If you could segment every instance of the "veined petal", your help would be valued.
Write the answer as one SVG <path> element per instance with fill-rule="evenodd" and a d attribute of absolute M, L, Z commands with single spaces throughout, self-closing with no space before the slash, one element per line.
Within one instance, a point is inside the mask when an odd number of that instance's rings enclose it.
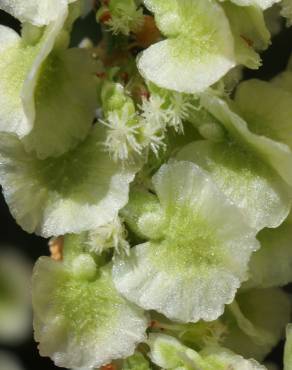
<path fill-rule="evenodd" d="M 42 356 L 48 356 L 52 358 L 57 366 L 79 369 L 98 367 L 110 363 L 113 359 L 122 358 L 133 354 L 137 344 L 145 339 L 145 331 L 148 323 L 141 310 L 124 300 L 114 288 L 108 267 L 104 267 L 98 271 L 94 267 L 93 259 L 88 255 L 81 255 L 69 263 L 63 262 L 57 262 L 47 257 L 39 258 L 34 270 L 32 287 L 33 295 L 34 321 L 35 338 L 39 343 L 39 349 Z"/>
<path fill-rule="evenodd" d="M 217 81 L 235 65 L 234 55 L 233 40 L 228 21 L 222 8 L 214 0 L 194 0 L 187 2 L 176 0 L 162 0 L 158 1 L 144 0 L 146 7 L 155 14 L 155 19 L 158 27 L 168 39 L 154 44 L 144 51 L 138 59 L 138 67 L 142 75 L 147 79 L 162 87 L 182 92 L 195 93 L 203 90 Z"/>
<path fill-rule="evenodd" d="M 285 328 L 290 319 L 291 309 L 291 304 L 288 295 L 278 288 L 270 288 L 268 289 L 253 289 L 241 292 L 237 295 L 236 300 L 231 304 L 231 308 L 227 308 L 223 317 L 223 321 L 227 327 L 227 333 L 223 345 L 236 352 L 241 353 L 244 357 L 248 358 L 252 357 L 261 362 L 265 357 L 280 340 L 283 337 Z"/>
<path fill-rule="evenodd" d="M 222 192 L 241 210 L 248 223 L 257 230 L 261 230 L 265 227 L 271 227 L 275 228 L 281 224 L 289 214 L 291 206 L 291 193 L 290 189 L 281 178 L 274 169 L 267 164 L 262 162 L 258 156 L 253 151 L 247 150 L 239 144 L 230 142 L 214 143 L 207 141 L 196 141 L 186 146 L 177 154 L 176 159 L 192 161 L 210 173 L 213 179 Z"/>
<path fill-rule="evenodd" d="M 111 221 L 116 217 L 119 210 L 127 203 L 129 184 L 134 178 L 137 169 L 135 165 L 123 168 L 113 162 L 103 148 L 104 130 L 99 126 L 95 126 L 84 141 L 72 150 L 60 157 L 43 160 L 38 159 L 35 155 L 26 153 L 21 142 L 14 136 L 4 133 L 0 138 L 0 182 L 3 188 L 5 198 L 16 221 L 28 232 L 33 232 L 46 237 L 68 233 L 75 233 L 96 228 Z"/>
<path fill-rule="evenodd" d="M 152 224 L 155 231 L 149 242 L 137 246 L 131 250 L 129 257 L 116 258 L 113 268 L 113 275 L 115 284 L 118 290 L 129 299 L 145 309 L 154 309 L 162 313 L 169 318 L 185 322 L 195 322 L 201 319 L 208 321 L 214 320 L 223 313 L 224 305 L 233 301 L 235 293 L 242 281 L 246 278 L 247 266 L 251 253 L 258 248 L 258 243 L 255 238 L 255 231 L 245 224 L 239 210 L 229 202 L 213 183 L 210 177 L 198 167 L 190 162 L 175 162 L 167 165 L 163 165 L 153 179 L 153 184 L 162 208 L 165 221 L 160 223 L 161 227 L 160 234 L 157 229 L 157 211 L 151 219 L 151 211 L 145 218 L 147 222 L 139 222 L 144 217 L 143 213 L 137 220 L 141 232 L 148 236 Z"/>
<path fill-rule="evenodd" d="M 254 150 L 258 153 L 262 160 L 268 162 L 281 176 L 289 185 L 292 185 L 292 152 L 290 148 L 287 144 L 277 141 L 265 136 L 254 133 L 250 130 L 245 120 L 240 117 L 237 113 L 235 113 L 225 101 L 209 93 L 203 93 L 201 99 L 202 106 L 214 116 L 218 121 L 222 123 L 234 139 Z"/>

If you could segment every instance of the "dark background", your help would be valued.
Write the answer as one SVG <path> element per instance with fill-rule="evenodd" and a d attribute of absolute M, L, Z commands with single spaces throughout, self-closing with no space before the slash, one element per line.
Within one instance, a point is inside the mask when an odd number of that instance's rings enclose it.
<path fill-rule="evenodd" d="M 17 248 L 24 254 L 34 263 L 39 256 L 48 254 L 47 240 L 26 233 L 17 225 L 10 214 L 1 192 L 0 193 L 0 249 L 2 245 L 11 245 Z M 292 28 L 288 29 L 284 29 L 281 33 L 274 37 L 270 48 L 262 54 L 263 62 L 263 66 L 257 71 L 253 71 L 249 70 L 245 71 L 245 78 L 254 78 L 269 79 L 285 68 L 292 51 Z M 4 346 L 0 344 L 0 348 L 14 353 L 18 356 L 26 370 L 50 370 L 57 369 L 50 360 L 39 356 L 36 345 L 31 334 L 31 336 L 26 342 L 19 346 L 15 347 Z M 84 19 L 76 22 L 72 35 L 72 45 L 77 45 L 80 40 L 85 36 L 89 36 L 95 42 L 98 40 L 100 33 L 98 26 L 95 21 L 93 12 Z M 20 28 L 19 22 L 7 14 L 0 11 L 0 24 L 12 27 L 19 32 Z M 281 364 L 282 356 L 283 343 L 281 343 L 277 349 L 271 354 L 270 358 L 275 361 Z"/>

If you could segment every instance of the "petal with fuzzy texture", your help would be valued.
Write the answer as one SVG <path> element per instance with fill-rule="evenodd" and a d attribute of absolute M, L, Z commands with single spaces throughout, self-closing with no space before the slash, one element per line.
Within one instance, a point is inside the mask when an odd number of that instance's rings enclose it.
<path fill-rule="evenodd" d="M 268 165 L 261 161 L 257 155 L 241 146 L 237 143 L 228 142 L 216 143 L 212 143 L 208 141 L 196 141 L 186 146 L 177 154 L 176 159 L 192 161 L 210 173 L 213 179 L 217 185 L 223 192 L 235 205 L 239 207 L 249 224 L 258 231 L 266 227 L 270 227 L 274 228 L 280 225 L 288 215 L 291 207 L 291 192 L 289 188 L 277 173 Z"/>
<path fill-rule="evenodd" d="M 230 106 L 222 99 L 210 93 L 202 94 L 201 102 L 202 106 L 214 116 L 218 121 L 222 123 L 229 133 L 232 138 L 258 153 L 262 160 L 268 162 L 281 176 L 289 185 L 292 185 L 292 152 L 290 148 L 287 144 L 274 140 L 269 137 L 257 134 L 251 131 L 247 123 L 240 115 L 230 108 Z M 291 111 L 291 105 L 289 109 Z M 249 100 L 251 103 L 252 99 Z"/>
<path fill-rule="evenodd" d="M 12 214 L 23 229 L 29 232 L 33 232 L 46 237 L 68 233 L 75 233 L 96 228 L 111 221 L 116 217 L 118 212 L 128 201 L 129 184 L 134 178 L 137 169 L 135 165 L 123 168 L 113 162 L 103 148 L 104 132 L 103 128 L 96 126 L 89 134 L 87 138 L 74 149 L 60 157 L 43 160 L 38 159 L 35 155 L 26 153 L 21 142 L 14 136 L 7 134 L 0 135 L 0 182 L 3 188 L 5 198 Z"/>
<path fill-rule="evenodd" d="M 216 187 L 209 176 L 191 162 L 176 162 L 168 165 L 163 165 L 153 179 L 153 183 L 164 214 L 164 222 L 160 223 L 160 234 L 157 229 L 157 213 L 151 219 L 151 211 L 145 218 L 143 214 L 136 220 L 141 232 L 148 236 L 151 229 L 151 221 L 155 232 L 148 242 L 137 246 L 131 250 L 129 257 L 116 258 L 113 269 L 113 277 L 117 288 L 125 297 L 146 309 L 154 309 L 162 313 L 169 318 L 185 322 L 195 322 L 201 319 L 212 321 L 222 314 L 225 305 L 233 300 L 235 293 L 242 281 L 246 278 L 247 266 L 251 253 L 258 248 L 258 243 L 255 238 L 255 231 L 243 222 L 241 213 L 225 197 Z"/>
<path fill-rule="evenodd" d="M 39 259 L 34 269 L 32 286 L 33 298 L 35 339 L 39 342 L 40 355 L 51 357 L 57 366 L 78 368 L 86 368 L 99 367 L 108 363 L 115 359 L 125 357 L 133 354 L 136 345 L 145 339 L 145 332 L 147 325 L 147 321 L 142 311 L 124 300 L 115 289 L 112 282 L 109 269 L 105 266 L 99 271 L 90 271 L 92 259 L 89 255 L 81 257 L 87 260 L 84 268 L 89 270 L 81 277 L 74 269 L 79 262 L 80 256 L 70 263 L 54 261 L 46 256 Z"/>
<path fill-rule="evenodd" d="M 144 51 L 138 59 L 138 68 L 144 77 L 161 87 L 182 92 L 192 93 L 202 91 L 225 75 L 235 64 L 234 56 L 233 39 L 227 19 L 219 4 L 212 0 L 193 0 L 188 2 L 177 0 L 161 0 L 157 1 L 145 0 L 145 6 L 155 14 L 155 18 L 158 28 L 168 39 L 154 44 Z"/>

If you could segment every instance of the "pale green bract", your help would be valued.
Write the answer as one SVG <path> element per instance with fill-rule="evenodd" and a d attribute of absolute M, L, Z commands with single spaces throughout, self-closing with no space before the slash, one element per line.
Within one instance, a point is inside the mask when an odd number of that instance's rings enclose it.
<path fill-rule="evenodd" d="M 227 369 L 246 370 L 263 370 L 266 368 L 253 360 L 247 360 L 240 356 L 224 348 L 218 347 L 206 347 L 203 351 L 198 352 L 181 344 L 177 339 L 163 334 L 151 334 L 148 341 L 150 348 L 150 358 L 154 363 L 164 369 L 183 370 L 193 369 L 208 370 L 223 370 Z"/>
<path fill-rule="evenodd" d="M 216 96 L 211 92 L 205 92 L 201 97 L 201 106 L 211 113 L 227 130 L 232 138 L 258 154 L 263 161 L 269 163 L 281 176 L 289 185 L 292 185 L 292 152 L 290 148 L 287 144 L 274 140 L 267 136 L 259 135 L 255 132 L 252 131 L 253 126 L 250 128 L 248 123 L 236 112 L 228 105 L 226 101 L 221 98 Z M 258 95 L 253 98 L 256 99 L 262 99 Z M 264 124 L 264 120 L 258 122 Z M 265 100 L 263 98 L 262 103 L 264 104 Z M 256 109 L 254 114 L 256 118 Z M 283 111 L 282 115 L 286 115 Z"/>
<path fill-rule="evenodd" d="M 270 288 L 268 289 L 253 289 L 241 292 L 236 296 L 236 300 L 227 308 L 222 318 L 223 322 L 227 327 L 226 336 L 222 344 L 247 358 L 254 358 L 261 362 L 266 356 L 276 345 L 283 338 L 285 327 L 290 320 L 291 310 L 291 306 L 290 297 L 279 288 Z"/>
<path fill-rule="evenodd" d="M 225 303 L 231 303 L 242 281 L 247 278 L 247 266 L 251 253 L 259 247 L 255 236 L 256 232 L 245 223 L 239 210 L 228 201 L 215 185 L 209 176 L 193 163 L 184 161 L 163 165 L 153 179 L 153 185 L 159 201 L 158 205 L 147 209 L 148 196 L 142 196 L 131 205 L 131 198 L 129 204 L 133 211 L 129 210 L 130 214 L 137 209 L 134 219 L 129 218 L 129 225 L 134 224 L 134 231 L 138 229 L 150 241 L 131 249 L 129 257 L 115 257 L 113 269 L 113 276 L 116 287 L 125 297 L 146 309 L 154 309 L 173 319 L 185 322 L 195 322 L 201 319 L 209 321 L 214 320 L 223 313 Z M 127 223 L 127 212 L 122 212 Z"/>
<path fill-rule="evenodd" d="M 110 222 L 116 217 L 118 212 L 128 201 L 129 184 L 134 178 L 137 167 L 133 165 L 126 167 L 121 167 L 113 162 L 103 148 L 104 134 L 103 128 L 98 125 L 92 129 L 87 138 L 74 149 L 60 157 L 41 160 L 34 155 L 25 152 L 22 144 L 17 137 L 7 134 L 0 135 L 0 178 L 5 198 L 12 214 L 23 229 L 29 232 L 33 232 L 46 237 L 68 233 L 77 233 L 95 228 Z"/>
<path fill-rule="evenodd" d="M 40 342 L 39 347 L 41 355 L 51 357 L 57 366 L 77 369 L 99 367 L 108 363 L 115 359 L 132 355 L 137 344 L 145 339 L 145 332 L 147 325 L 147 321 L 141 310 L 124 300 L 114 288 L 108 267 L 104 267 L 98 270 L 92 257 L 88 254 L 82 254 L 68 261 L 58 262 L 46 257 L 39 258 L 34 269 L 32 286 L 33 296 L 35 340 Z"/>
<path fill-rule="evenodd" d="M 73 147 L 86 136 L 95 116 L 96 102 L 96 85 L 94 73 L 96 69 L 96 65 L 85 50 L 79 49 L 61 50 L 64 48 L 59 46 L 57 50 L 52 50 L 58 37 L 67 39 L 67 32 L 61 30 L 66 20 L 67 11 L 58 16 L 57 20 L 43 30 L 26 25 L 21 39 L 13 30 L 0 25 L 0 39 L 3 40 L 0 50 L 1 59 L 0 64 L 1 75 L 0 88 L 1 109 L 0 118 L 0 131 L 15 133 L 24 139 L 26 150 L 36 152 L 39 158 L 45 158 L 49 156 L 59 156 Z M 62 41 L 65 45 L 68 41 Z"/>
<path fill-rule="evenodd" d="M 258 239 L 261 243 L 261 247 L 251 258 L 249 266 L 250 276 L 248 281 L 243 285 L 246 287 L 261 287 L 265 288 L 270 287 L 284 286 L 292 281 L 292 228 L 290 223 L 286 222 L 276 229 L 271 230 L 269 229 L 262 230 L 258 235 Z"/>
<path fill-rule="evenodd" d="M 96 68 L 95 64 L 88 53 L 83 49 L 72 48 L 67 50 L 53 52 L 42 65 L 34 94 L 35 106 L 35 115 L 34 126 L 31 132 L 23 138 L 24 145 L 28 152 L 34 151 L 39 158 L 43 159 L 52 156 L 56 157 L 65 153 L 70 149 L 74 147 L 85 138 L 92 124 L 95 114 L 97 104 L 96 99 L 96 85 L 94 73 Z"/>
<path fill-rule="evenodd" d="M 265 227 L 277 227 L 286 219 L 291 207 L 291 191 L 278 174 L 268 165 L 262 162 L 256 154 L 237 143 L 224 141 L 219 143 L 213 143 L 209 141 L 196 141 L 186 146 L 177 154 L 176 159 L 183 160 L 192 161 L 211 174 L 212 178 L 223 193 L 242 211 L 244 218 L 248 221 L 250 225 L 258 231 Z"/>
<path fill-rule="evenodd" d="M 149 80 L 161 87 L 182 92 L 194 93 L 202 91 L 225 75 L 235 64 L 233 38 L 228 21 L 221 6 L 213 0 L 193 0 L 189 1 L 171 0 L 145 0 L 144 3 L 147 8 L 154 13 L 157 26 L 167 39 L 159 42 L 151 46 L 142 53 L 138 59 L 137 63 L 139 70 L 145 79 Z"/>
<path fill-rule="evenodd" d="M 292 92 L 276 87 L 271 83 L 254 79 L 242 82 L 237 88 L 235 98 L 235 104 L 242 116 L 248 123 L 250 130 L 254 133 L 260 136 L 263 136 L 284 144 L 292 148 L 292 126 L 291 122 L 292 108 Z"/>
<path fill-rule="evenodd" d="M 263 11 L 256 7 L 252 6 L 246 6 L 240 7 L 228 1 L 222 4 L 224 10 L 229 20 L 233 36 L 235 41 L 234 45 L 237 64 L 241 64 L 252 69 L 256 69 L 260 67 L 261 63 L 261 59 L 257 51 L 265 50 L 270 45 L 270 34 L 265 23 Z"/>
<path fill-rule="evenodd" d="M 125 370 L 150 370 L 151 368 L 149 362 L 141 353 L 137 352 L 135 354 L 128 358 L 123 361 L 122 369 Z"/>
<path fill-rule="evenodd" d="M 40 67 L 42 63 L 50 53 L 54 45 L 57 36 L 61 30 L 66 18 L 66 13 L 61 13 L 55 22 L 51 23 L 44 31 L 40 30 L 40 37 L 38 41 L 33 44 L 27 44 L 24 39 L 19 37 L 17 33 L 9 28 L 4 26 L 0 26 L 0 39 L 1 43 L 0 50 L 0 69 L 1 73 L 0 90 L 1 107 L 0 122 L 0 130 L 7 132 L 14 132 L 22 137 L 30 132 L 33 127 L 34 117 L 34 110 L 33 93 L 36 83 Z"/>
<path fill-rule="evenodd" d="M 288 324 L 286 330 L 286 340 L 284 352 L 284 370 L 291 370 L 292 368 L 292 324 Z"/>

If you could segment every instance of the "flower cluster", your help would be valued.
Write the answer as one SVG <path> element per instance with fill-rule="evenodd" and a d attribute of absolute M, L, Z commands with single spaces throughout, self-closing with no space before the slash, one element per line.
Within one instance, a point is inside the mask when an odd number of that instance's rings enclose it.
<path fill-rule="evenodd" d="M 48 356 L 59 366 L 77 370 L 101 368 L 114 369 L 146 369 L 255 370 L 266 369 L 264 359 L 283 337 L 287 326 L 287 341 L 284 358 L 286 369 L 292 368 L 291 297 L 281 288 L 292 281 L 292 224 L 290 212 L 292 204 L 292 61 L 281 74 L 269 81 L 251 80 L 242 81 L 242 67 L 256 69 L 261 66 L 260 52 L 269 47 L 272 29 L 266 19 L 267 11 L 273 11 L 275 17 L 285 16 L 289 25 L 292 19 L 292 0 L 102 0 L 94 4 L 85 0 L 1 0 L 0 7 L 22 22 L 21 35 L 9 28 L 0 25 L 0 181 L 6 201 L 17 223 L 28 232 L 50 239 L 52 257 L 41 257 L 34 266 L 32 285 L 35 336 L 41 355 Z M 75 21 L 89 10 L 94 11 L 102 36 L 98 45 L 87 39 L 77 47 L 71 47 L 70 36 Z"/>

